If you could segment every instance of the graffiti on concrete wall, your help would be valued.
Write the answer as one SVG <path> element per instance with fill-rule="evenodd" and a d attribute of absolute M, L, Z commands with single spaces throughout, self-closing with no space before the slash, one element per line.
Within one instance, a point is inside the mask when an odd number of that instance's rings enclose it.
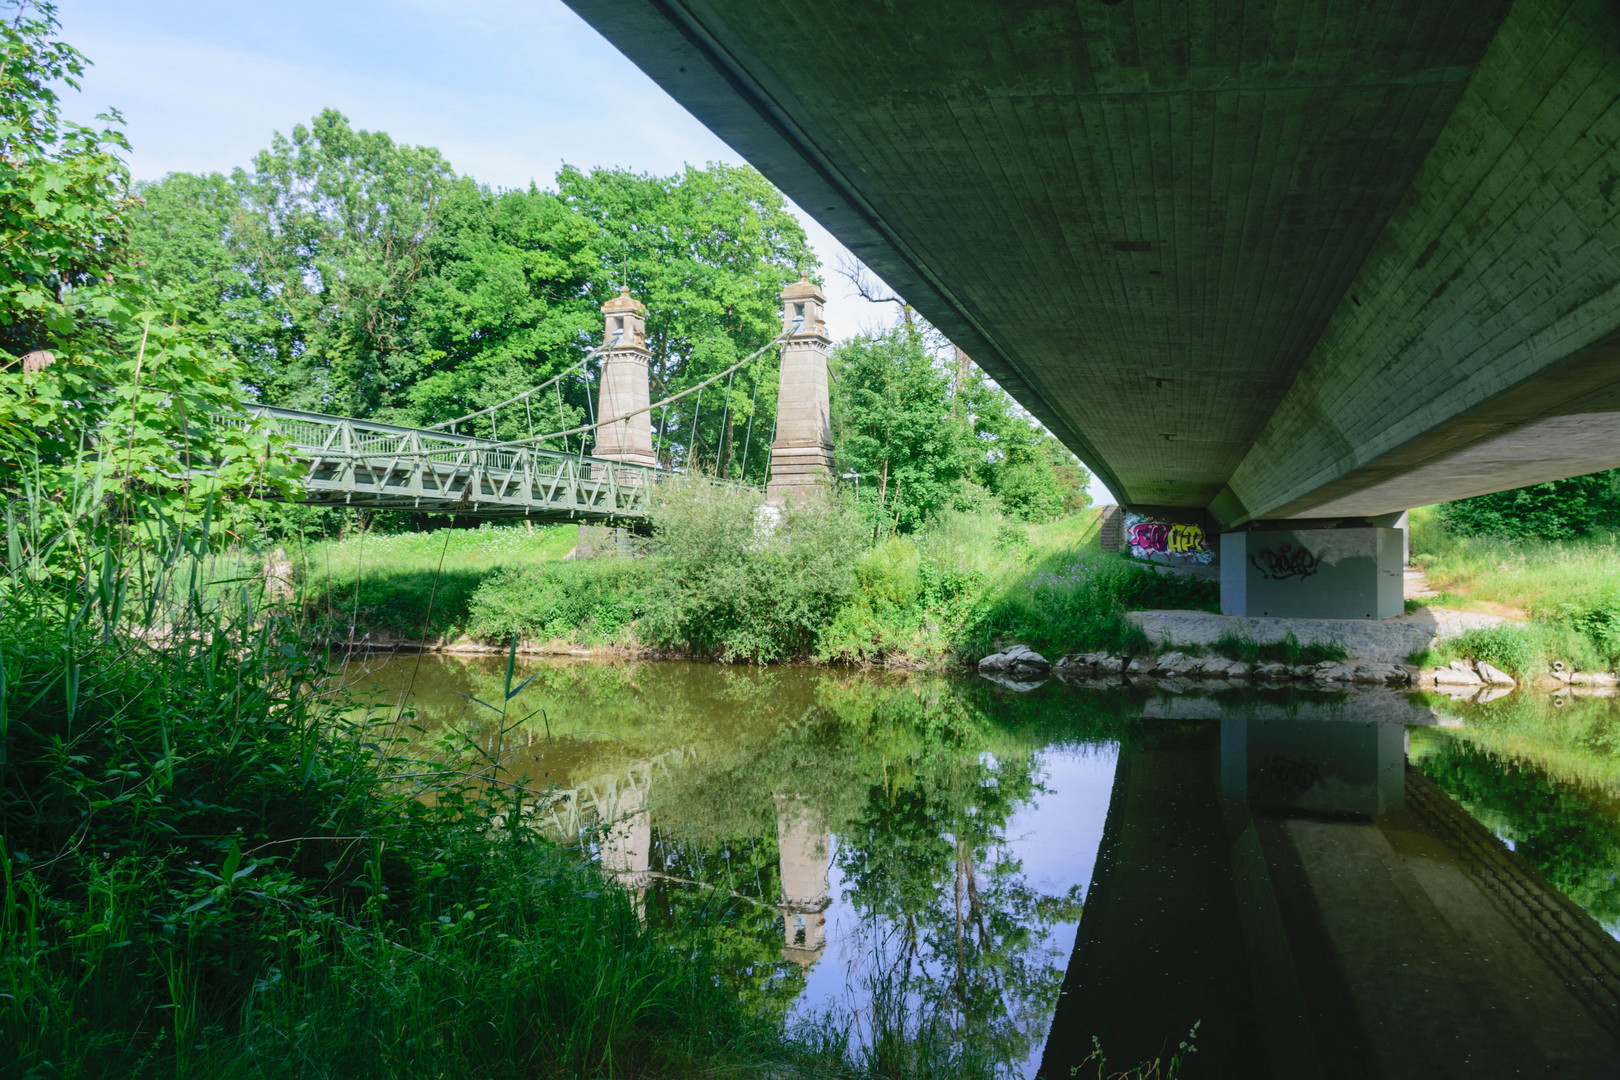
<path fill-rule="evenodd" d="M 1266 546 L 1250 556 L 1250 561 L 1263 578 L 1280 581 L 1296 577 L 1302 580 L 1317 573 L 1322 558 L 1302 546 L 1298 548 L 1283 543 L 1276 550 Z"/>
<path fill-rule="evenodd" d="M 1138 557 L 1168 556 L 1191 562 L 1206 563 L 1213 561 L 1215 553 L 1209 543 L 1204 529 L 1198 524 L 1164 521 L 1128 512 L 1126 516 L 1126 542 L 1131 554 Z"/>

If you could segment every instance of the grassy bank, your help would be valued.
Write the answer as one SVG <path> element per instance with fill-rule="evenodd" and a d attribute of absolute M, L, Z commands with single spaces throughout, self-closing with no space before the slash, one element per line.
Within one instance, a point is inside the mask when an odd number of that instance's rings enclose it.
<path fill-rule="evenodd" d="M 568 524 L 534 527 L 523 524 L 488 524 L 476 529 L 440 529 L 429 532 L 382 533 L 363 529 L 344 539 L 300 544 L 290 539 L 286 546 L 307 612 L 345 633 L 351 625 L 361 634 L 371 631 L 398 637 L 429 640 L 449 640 L 469 634 L 471 598 L 490 579 L 513 571 L 557 566 L 578 541 L 579 526 Z"/>
<path fill-rule="evenodd" d="M 1489 661 L 1517 674 L 1541 673 L 1552 660 L 1560 660 L 1581 670 L 1612 669 L 1620 658 L 1620 534 L 1605 530 L 1578 539 L 1553 541 L 1539 539 L 1457 535 L 1444 530 L 1434 507 L 1412 512 L 1412 560 L 1441 594 L 1431 602 L 1481 609 L 1524 620 L 1526 624 L 1472 632 L 1448 644 L 1445 651 L 1425 660 L 1461 655 Z"/>
<path fill-rule="evenodd" d="M 1214 584 L 1161 573 L 1097 549 L 1098 514 L 1090 510 L 1047 524 L 1017 523 L 993 512 L 946 512 L 913 533 L 873 540 L 857 517 L 834 506 L 795 509 L 783 535 L 763 541 L 757 534 L 755 500 L 698 489 L 663 513 L 647 557 L 560 561 L 572 545 L 573 526 L 529 530 L 517 525 L 387 536 L 360 536 L 301 548 L 294 563 L 303 605 L 338 631 L 437 641 L 500 642 L 512 637 L 585 646 L 657 646 L 679 653 L 733 660 L 811 659 L 824 662 L 940 666 L 989 652 L 1000 642 L 1017 640 L 1054 655 L 1076 650 L 1146 651 L 1149 644 L 1123 616 L 1129 610 L 1154 607 L 1216 608 Z"/>
<path fill-rule="evenodd" d="M 583 849 L 565 849 L 518 825 L 537 796 L 503 766 L 500 722 L 494 738 L 407 744 L 410 717 L 361 722 L 306 643 L 309 627 L 253 595 L 189 588 L 189 568 L 207 560 L 200 542 L 176 559 L 148 556 L 131 564 L 166 580 L 132 582 L 115 551 L 88 549 L 80 564 L 26 577 L 11 565 L 0 630 L 0 1041 L 8 1050 L 0 1074 L 21 1077 L 606 1077 L 752 1075 L 839 1077 L 981 1077 L 992 1067 L 942 1024 L 910 1011 L 823 1019 L 794 1029 L 738 991 L 722 972 L 723 910 L 692 899 L 685 918 L 647 921 Z M 518 706 L 510 673 L 489 698 Z"/>

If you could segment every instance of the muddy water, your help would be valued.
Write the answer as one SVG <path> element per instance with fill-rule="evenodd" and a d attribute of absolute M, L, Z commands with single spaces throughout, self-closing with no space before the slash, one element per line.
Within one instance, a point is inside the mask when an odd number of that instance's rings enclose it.
<path fill-rule="evenodd" d="M 426 738 L 457 732 L 552 794 L 536 824 L 585 849 L 628 890 L 649 924 L 709 923 L 725 977 L 752 1003 L 793 1023 L 829 1014 L 864 1040 L 875 1030 L 925 1031 L 1008 1076 L 1070 1076 L 1100 1040 L 1112 1071 L 1172 1051 L 1195 1030 L 1183 1076 L 1616 1075 L 1620 1041 L 1620 723 L 1607 703 L 1437 713 L 1402 698 L 1168 699 L 1146 689 L 1080 690 L 1053 682 L 1023 694 L 973 680 L 790 668 L 746 669 L 675 663 L 520 663 L 504 722 L 494 712 L 508 691 L 504 661 L 409 657 L 351 662 L 346 681 L 385 708 L 408 696 Z"/>

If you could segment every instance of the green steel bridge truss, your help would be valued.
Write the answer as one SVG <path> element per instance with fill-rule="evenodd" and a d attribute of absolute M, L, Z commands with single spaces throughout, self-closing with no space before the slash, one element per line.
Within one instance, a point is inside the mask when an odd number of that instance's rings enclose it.
<path fill-rule="evenodd" d="M 308 469 L 303 481 L 308 503 L 507 517 L 525 517 L 536 521 L 640 519 L 647 515 L 661 471 L 650 467 L 521 445 L 291 409 L 255 406 L 234 423 L 262 422 L 288 442 L 295 459 Z"/>

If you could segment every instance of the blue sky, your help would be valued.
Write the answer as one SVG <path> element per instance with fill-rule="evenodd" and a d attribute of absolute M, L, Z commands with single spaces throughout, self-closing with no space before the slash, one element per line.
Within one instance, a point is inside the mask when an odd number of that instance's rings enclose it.
<path fill-rule="evenodd" d="M 63 36 L 94 63 L 67 109 L 78 120 L 114 106 L 123 113 L 134 150 L 129 163 L 137 179 L 157 178 L 171 171 L 225 171 L 248 162 L 276 131 L 286 132 L 326 107 L 336 107 L 358 128 L 387 131 L 397 141 L 438 147 L 458 172 L 499 187 L 548 186 L 560 165 L 619 166 L 654 173 L 673 173 L 687 163 L 743 161 L 558 0 L 294 0 L 185 3 L 167 0 L 59 0 Z M 830 269 L 843 249 L 824 229 L 800 212 L 830 292 L 827 319 L 836 338 L 890 324 L 894 308 L 865 303 Z"/>

